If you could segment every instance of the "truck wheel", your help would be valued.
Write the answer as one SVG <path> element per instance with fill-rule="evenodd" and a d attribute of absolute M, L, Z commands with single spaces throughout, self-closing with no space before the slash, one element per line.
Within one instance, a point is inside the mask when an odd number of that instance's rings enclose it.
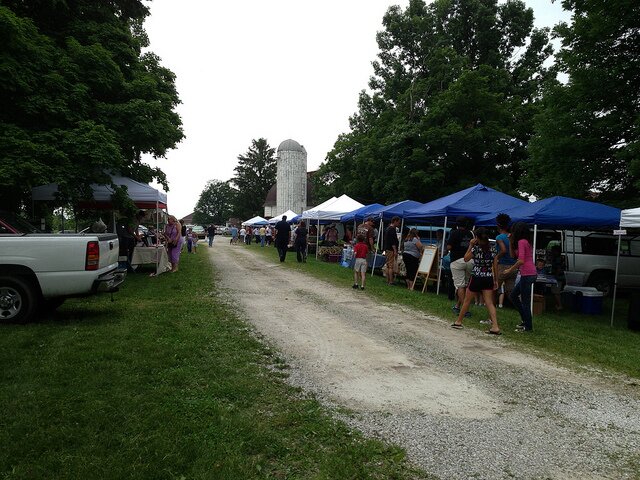
<path fill-rule="evenodd" d="M 605 297 L 609 297 L 613 295 L 614 274 L 610 272 L 604 271 L 596 271 L 590 275 L 586 286 L 594 287 L 603 293 Z"/>
<path fill-rule="evenodd" d="M 25 323 L 31 320 L 37 308 L 37 297 L 34 287 L 27 281 L 18 277 L 0 277 L 0 323 Z"/>

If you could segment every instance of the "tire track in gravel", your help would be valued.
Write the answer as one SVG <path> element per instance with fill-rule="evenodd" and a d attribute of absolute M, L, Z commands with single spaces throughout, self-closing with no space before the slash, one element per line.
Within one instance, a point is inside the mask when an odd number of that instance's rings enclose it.
<path fill-rule="evenodd" d="M 404 445 L 412 461 L 441 478 L 640 478 L 637 453 L 640 449 L 640 402 L 637 390 L 601 376 L 581 375 L 512 348 L 501 338 L 489 338 L 478 331 L 452 331 L 447 321 L 409 308 L 385 305 L 345 285 L 344 290 L 280 265 L 274 250 L 272 261 L 241 246 L 231 246 L 222 241 L 208 251 L 219 275 L 218 285 L 261 334 L 278 347 L 291 366 L 290 382 L 307 390 L 329 405 L 347 407 L 356 413 L 343 419 L 368 434 Z"/>

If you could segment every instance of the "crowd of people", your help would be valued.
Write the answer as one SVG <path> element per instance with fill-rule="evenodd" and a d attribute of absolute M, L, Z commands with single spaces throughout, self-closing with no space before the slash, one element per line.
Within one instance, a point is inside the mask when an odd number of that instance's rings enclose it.
<path fill-rule="evenodd" d="M 517 222 L 512 225 L 508 215 L 500 214 L 496 217 L 497 237 L 493 246 L 489 239 L 489 230 L 483 227 L 472 229 L 472 221 L 465 217 L 456 218 L 456 226 L 446 238 L 444 229 L 437 229 L 435 246 L 442 260 L 443 279 L 452 285 L 455 302 L 452 308 L 457 317 L 451 326 L 456 329 L 462 329 L 464 319 L 471 316 L 470 308 L 473 303 L 486 307 L 489 319 L 481 321 L 489 325 L 488 334 L 495 335 L 502 334 L 498 321 L 498 313 L 507 298 L 520 314 L 521 322 L 516 331 L 529 332 L 533 330 L 531 303 L 532 288 L 539 273 L 547 271 L 544 261 L 535 263 L 530 229 L 525 223 Z M 298 263 L 306 263 L 310 236 L 316 237 L 317 246 L 333 247 L 340 244 L 338 228 L 332 223 L 325 226 L 319 236 L 316 225 L 307 226 L 304 220 L 292 227 L 285 216 L 274 225 L 232 226 L 229 231 L 231 245 L 257 243 L 262 247 L 275 245 L 280 262 L 285 262 L 287 250 L 294 249 Z M 400 239 L 399 230 L 401 218 L 393 217 L 381 237 L 385 260 L 384 274 L 387 285 L 394 287 L 400 264 L 404 265 L 406 286 L 412 290 L 417 277 L 421 257 L 425 247 L 416 228 L 408 229 Z M 199 241 L 197 233 L 170 214 L 162 232 L 155 232 L 150 226 L 145 239 L 140 238 L 137 228 L 132 230 L 123 226 L 121 246 L 129 257 L 137 241 L 148 243 L 163 243 L 167 251 L 172 273 L 178 270 L 180 255 L 185 245 L 188 254 L 196 253 Z M 373 218 L 368 218 L 355 228 L 355 238 L 351 227 L 345 225 L 342 243 L 351 248 L 354 277 L 353 288 L 364 290 L 370 255 L 376 252 L 379 233 Z M 558 279 L 562 279 L 563 267 L 559 246 L 551 256 L 551 274 Z M 217 233 L 213 224 L 205 229 L 210 248 Z M 556 300 L 556 308 L 561 309 L 559 286 L 551 290 Z M 139 224 L 144 216 L 144 211 L 138 211 L 134 220 Z"/>
<path fill-rule="evenodd" d="M 452 308 L 457 317 L 451 326 L 456 329 L 463 329 L 463 320 L 471 316 L 470 308 L 472 304 L 486 307 L 488 319 L 480 321 L 490 326 L 486 334 L 495 335 L 503 334 L 498 322 L 498 313 L 507 298 L 520 314 L 521 322 L 517 327 L 516 332 L 531 332 L 533 328 L 531 305 L 531 295 L 538 275 L 549 270 L 545 265 L 544 258 L 535 265 L 530 228 L 525 223 L 517 222 L 512 225 L 509 215 L 501 214 L 496 217 L 497 238 L 494 245 L 490 242 L 488 228 L 480 227 L 472 230 L 472 220 L 465 217 L 456 218 L 456 226 L 445 239 L 445 229 L 436 230 L 436 245 L 438 257 L 442 256 L 443 280 L 451 282 L 454 290 L 453 297 L 455 302 Z M 399 264 L 403 264 L 406 270 L 405 281 L 407 287 L 413 289 L 416 280 L 422 254 L 425 247 L 416 228 L 407 229 L 400 242 L 399 234 L 400 218 L 394 217 L 385 230 L 382 239 L 382 249 L 385 253 L 385 277 L 387 285 L 394 286 Z M 369 218 L 356 227 L 356 240 L 353 244 L 354 289 L 365 289 L 368 255 L 376 252 L 376 240 L 378 235 L 373 218 Z M 561 309 L 560 290 L 564 268 L 559 246 L 551 247 L 551 261 L 550 274 L 559 282 L 551 287 L 557 310 Z"/>

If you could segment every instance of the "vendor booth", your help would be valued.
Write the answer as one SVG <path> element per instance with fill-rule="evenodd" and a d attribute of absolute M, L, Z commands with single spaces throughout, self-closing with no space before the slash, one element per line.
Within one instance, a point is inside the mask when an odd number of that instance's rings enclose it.
<path fill-rule="evenodd" d="M 544 228 L 566 230 L 605 230 L 609 232 L 618 227 L 620 220 L 620 209 L 602 204 L 560 196 L 556 196 L 520 206 L 481 216 L 476 219 L 476 225 L 495 226 L 495 213 L 503 213 L 508 214 L 513 222 L 524 222 L 534 227 L 533 242 L 534 255 L 537 247 L 536 242 L 538 228 Z M 596 296 L 603 297 L 591 287 L 579 287 L 583 290 L 573 288 L 572 293 L 580 293 L 584 297 Z M 576 236 L 572 235 L 572 245 L 575 240 Z M 575 257 L 575 243 L 573 249 Z"/>
<path fill-rule="evenodd" d="M 303 212 L 301 218 L 317 224 L 318 233 L 320 230 L 321 221 L 340 221 L 342 216 L 364 206 L 362 204 L 352 199 L 348 195 L 343 195 L 338 198 L 334 197 L 311 209 Z M 318 250 L 316 247 L 316 259 L 318 255 Z"/>
<path fill-rule="evenodd" d="M 477 185 L 432 201 L 415 208 L 405 210 L 403 216 L 405 222 L 420 223 L 443 224 L 444 230 L 453 223 L 449 220 L 459 216 L 466 216 L 474 219 L 485 214 L 496 214 L 508 208 L 527 205 L 527 202 L 485 186 L 481 184 Z M 441 251 L 445 251 L 445 239 L 444 237 Z M 439 293 L 440 282 L 438 279 L 437 293 Z"/>
<path fill-rule="evenodd" d="M 126 187 L 128 196 L 138 209 L 155 209 L 155 215 L 156 231 L 159 231 L 159 210 L 167 210 L 167 195 L 147 184 L 139 182 L 127 177 L 111 175 L 111 183 L 120 187 Z M 112 210 L 112 231 L 116 233 L 116 218 L 112 203 L 113 187 L 109 185 L 91 184 L 92 198 L 84 200 L 78 206 L 82 208 L 101 210 Z M 149 263 L 156 263 L 156 275 L 165 271 L 165 264 L 160 250 L 164 251 L 164 246 L 156 244 L 151 246 L 134 247 L 134 254 L 139 262 L 138 264 Z M 32 201 L 57 201 L 58 185 L 53 183 L 32 188 Z"/>

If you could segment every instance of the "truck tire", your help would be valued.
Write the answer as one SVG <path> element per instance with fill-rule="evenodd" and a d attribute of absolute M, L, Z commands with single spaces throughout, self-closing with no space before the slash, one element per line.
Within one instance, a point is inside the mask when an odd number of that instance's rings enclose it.
<path fill-rule="evenodd" d="M 32 284 L 26 279 L 19 277 L 12 277 L 0 276 L 0 323 L 26 323 L 32 319 L 37 309 L 38 303 L 38 297 Z"/>
<path fill-rule="evenodd" d="M 613 295 L 614 277 L 614 273 L 606 271 L 596 271 L 591 274 L 588 279 L 587 286 L 594 287 L 603 293 L 605 297 L 610 297 Z"/>

